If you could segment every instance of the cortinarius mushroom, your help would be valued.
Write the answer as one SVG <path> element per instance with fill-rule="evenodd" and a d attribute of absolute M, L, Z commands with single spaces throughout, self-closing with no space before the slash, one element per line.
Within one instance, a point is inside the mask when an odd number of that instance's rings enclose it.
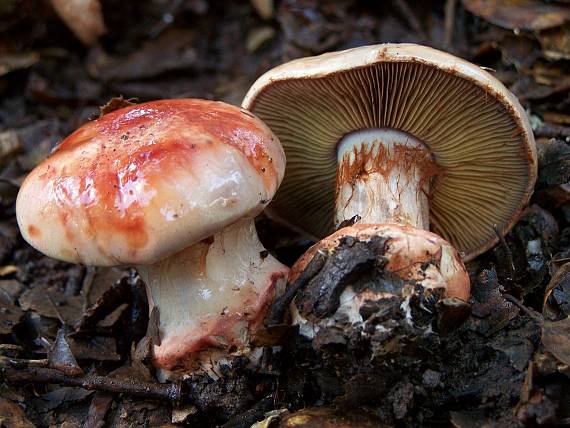
<path fill-rule="evenodd" d="M 150 102 L 117 110 L 83 126 L 63 141 L 48 158 L 33 170 L 22 185 L 17 201 L 17 217 L 22 235 L 33 246 L 49 256 L 70 262 L 101 266 L 127 265 L 136 267 L 147 284 L 150 304 L 158 311 L 161 342 L 154 344 L 154 364 L 164 370 L 191 369 L 198 361 L 245 350 L 248 345 L 248 336 L 262 323 L 266 309 L 286 277 L 287 269 L 267 253 L 258 239 L 253 219 L 272 198 L 283 177 L 285 158 L 278 139 L 259 119 L 242 109 L 218 102 L 188 99 Z"/>
<path fill-rule="evenodd" d="M 357 214 L 367 224 L 402 222 L 421 228 L 428 228 L 453 244 L 469 260 L 493 246 L 498 241 L 493 225 L 504 235 L 513 225 L 531 195 L 536 177 L 536 151 L 532 131 L 524 111 L 515 97 L 496 79 L 479 67 L 449 54 L 426 47 L 409 44 L 386 44 L 359 48 L 295 60 L 272 69 L 256 81 L 241 105 L 259 116 L 280 138 L 288 158 L 285 178 L 271 208 L 281 217 L 318 238 L 324 237 L 342 222 Z"/>
<path fill-rule="evenodd" d="M 359 230 L 344 228 L 317 245 L 293 267 L 290 281 L 294 281 L 318 248 L 330 253 L 339 248 L 341 238 L 369 242 L 375 234 L 385 240 L 377 249 L 379 257 L 388 257 L 387 271 L 394 272 L 392 258 L 397 256 L 400 263 L 405 261 L 414 272 L 413 278 L 399 269 L 399 279 L 431 288 L 435 282 L 428 279 L 438 270 L 438 288 L 445 290 L 443 297 L 466 299 L 469 295 L 469 280 L 459 256 L 445 240 L 457 248 L 469 260 L 494 245 L 498 239 L 494 227 L 503 235 L 511 228 L 531 195 L 536 176 L 536 152 L 532 132 L 524 111 L 516 99 L 501 83 L 479 67 L 448 54 L 426 47 L 408 44 L 387 44 L 358 48 L 295 60 L 268 71 L 250 89 L 241 105 L 265 121 L 281 140 L 288 158 L 285 179 L 270 209 L 276 216 L 320 239 L 353 218 L 360 218 Z M 453 276 L 447 277 L 446 267 L 453 267 Z M 417 229 L 430 229 L 443 238 Z M 402 241 L 411 246 L 407 249 L 399 248 Z M 303 309 L 298 296 L 296 304 L 299 311 Z M 397 292 L 405 299 L 405 287 Z"/>

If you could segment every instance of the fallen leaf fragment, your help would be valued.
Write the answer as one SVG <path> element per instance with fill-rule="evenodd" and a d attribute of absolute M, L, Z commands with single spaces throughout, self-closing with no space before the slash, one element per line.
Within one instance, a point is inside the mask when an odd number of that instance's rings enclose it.
<path fill-rule="evenodd" d="M 111 99 L 104 105 L 99 107 L 100 111 L 100 117 L 119 109 L 131 106 L 136 104 L 136 100 L 132 98 L 128 99 L 124 99 L 121 95 L 120 97 L 115 97 Z"/>
<path fill-rule="evenodd" d="M 36 426 L 27 419 L 25 414 L 23 410 L 15 403 L 11 401 L 4 398 L 0 398 L 0 426 L 4 428 L 33 428 Z"/>
<path fill-rule="evenodd" d="M 558 360 L 564 364 L 570 366 L 570 316 L 565 319 L 560 321 L 545 321 L 541 324 L 542 330 L 542 343 L 545 349 L 550 353 Z"/>
<path fill-rule="evenodd" d="M 94 391 L 91 391 L 76 387 L 62 387 L 42 395 L 42 399 L 49 410 L 64 406 L 68 406 L 72 403 L 83 401 L 87 397 L 93 394 Z"/>
<path fill-rule="evenodd" d="M 121 358 L 116 349 L 117 347 L 115 338 L 109 337 L 96 336 L 92 338 L 84 338 L 77 336 L 69 336 L 67 339 L 68 343 L 73 354 L 77 359 L 84 360 L 86 359 L 98 361 L 119 361 Z"/>
<path fill-rule="evenodd" d="M 97 392 L 92 399 L 87 418 L 83 428 L 103 428 L 105 425 L 105 418 L 110 407 L 113 401 L 113 395 L 107 393 L 101 392 Z"/>
<path fill-rule="evenodd" d="M 541 391 L 536 391 L 526 402 L 519 404 L 516 413 L 517 419 L 527 425 L 531 425 L 538 424 L 539 426 L 552 424 L 556 423 L 556 407 L 552 401 Z"/>
<path fill-rule="evenodd" d="M 546 288 L 543 304 L 543 314 L 547 317 L 552 319 L 556 318 L 561 314 L 570 315 L 570 263 L 566 263 L 560 267 L 552 277 Z"/>
<path fill-rule="evenodd" d="M 538 33 L 537 37 L 541 45 L 543 53 L 546 59 L 553 61 L 566 59 L 570 59 L 570 28 L 567 24 L 559 27 L 554 28 Z"/>
<path fill-rule="evenodd" d="M 43 286 L 27 290 L 19 297 L 18 301 L 22 309 L 26 311 L 33 311 L 45 317 L 52 318 L 57 318 L 62 317 L 64 322 L 68 325 L 74 325 L 81 316 L 83 311 L 83 296 L 79 295 L 76 296 L 66 297 L 63 291 Z"/>
<path fill-rule="evenodd" d="M 542 332 L 542 344 L 545 350 L 553 356 L 560 362 L 570 367 L 570 317 L 557 321 L 548 321 L 543 318 L 541 314 L 525 306 L 517 299 L 510 295 L 505 294 L 504 296 L 508 301 L 513 303 L 527 315 L 540 325 Z"/>
<path fill-rule="evenodd" d="M 471 13 L 500 27 L 513 30 L 539 31 L 559 26 L 570 20 L 570 9 L 550 3 L 546 3 L 538 0 L 463 0 L 465 8 Z"/>
<path fill-rule="evenodd" d="M 99 37 L 105 34 L 106 30 L 103 18 L 101 7 L 99 0 L 51 0 L 51 4 L 59 16 L 72 31 L 82 43 L 89 46 L 94 45 Z"/>
<path fill-rule="evenodd" d="M 0 165 L 4 164 L 16 154 L 19 152 L 22 147 L 17 132 L 13 130 L 7 130 L 9 131 L 0 132 Z M 0 76 L 1 74 L 1 63 L 0 65 Z"/>
<path fill-rule="evenodd" d="M 0 335 L 10 334 L 15 326 L 19 323 L 24 313 L 19 306 L 14 305 L 12 301 L 4 294 L 0 294 Z"/>

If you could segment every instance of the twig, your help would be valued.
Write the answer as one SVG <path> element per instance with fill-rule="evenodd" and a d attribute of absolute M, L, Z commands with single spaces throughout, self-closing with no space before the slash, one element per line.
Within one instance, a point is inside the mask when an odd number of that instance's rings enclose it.
<path fill-rule="evenodd" d="M 20 369 L 25 369 L 31 367 L 48 367 L 49 363 L 49 359 L 28 360 L 24 359 L 12 358 L 0 356 L 0 369 L 8 364 L 11 368 Z"/>
<path fill-rule="evenodd" d="M 127 295 L 130 290 L 130 282 L 125 278 L 123 278 L 115 283 L 108 289 L 104 293 L 97 301 L 84 310 L 83 316 L 76 325 L 76 330 L 84 330 L 95 326 L 98 321 L 102 320 L 105 316 L 113 311 L 121 304 L 127 301 Z"/>
<path fill-rule="evenodd" d="M 493 228 L 493 229 L 501 244 L 506 252 L 509 264 L 511 276 L 510 280 L 514 280 L 515 271 L 515 267 L 513 258 L 511 250 L 503 236 L 498 230 L 498 226 L 494 223 Z"/>
<path fill-rule="evenodd" d="M 12 383 L 26 383 L 31 382 L 57 384 L 79 387 L 89 390 L 105 391 L 115 393 L 124 393 L 143 398 L 165 400 L 176 402 L 182 401 L 182 393 L 181 386 L 176 384 L 163 384 L 144 382 L 132 379 L 123 379 L 90 374 L 83 376 L 70 376 L 54 369 L 39 367 L 29 364 L 24 369 L 23 364 L 25 360 L 16 360 L 5 358 L 0 359 L 0 378 Z"/>
<path fill-rule="evenodd" d="M 49 294 L 50 293 L 46 293 L 46 296 L 52 307 L 52 308 L 54 311 L 61 324 L 61 326 L 67 326 L 67 325 L 61 314 L 57 308 L 53 300 Z"/>
<path fill-rule="evenodd" d="M 503 297 L 508 301 L 514 304 L 527 315 L 540 324 L 544 323 L 544 319 L 541 314 L 523 305 L 523 303 L 510 294 L 504 294 Z"/>
<path fill-rule="evenodd" d="M 283 317 L 286 310 L 297 293 L 299 289 L 305 286 L 323 267 L 328 257 L 325 253 L 317 252 L 304 270 L 292 284 L 288 284 L 283 295 L 276 299 L 272 307 L 271 312 L 266 321 L 266 326 L 274 326 L 283 322 Z"/>
<path fill-rule="evenodd" d="M 455 22 L 456 0 L 447 0 L 445 5 L 444 40 L 444 45 L 446 49 L 450 49 L 452 44 L 454 32 Z"/>

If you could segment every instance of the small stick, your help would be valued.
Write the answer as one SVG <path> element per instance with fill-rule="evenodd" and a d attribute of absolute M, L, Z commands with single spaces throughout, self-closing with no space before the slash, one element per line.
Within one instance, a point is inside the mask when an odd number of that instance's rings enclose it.
<path fill-rule="evenodd" d="M 523 305 L 523 303 L 510 294 L 504 294 L 503 297 L 508 301 L 512 303 L 525 313 L 527 315 L 540 324 L 543 323 L 544 319 L 539 313 Z"/>
<path fill-rule="evenodd" d="M 11 368 L 20 369 L 25 369 L 31 367 L 49 367 L 49 360 L 45 359 L 29 360 L 25 359 L 11 358 L 3 356 L 0 356 L 0 369 L 8 364 Z"/>
<path fill-rule="evenodd" d="M 446 0 L 445 7 L 445 14 L 444 29 L 445 27 L 444 36 L 444 45 L 446 49 L 450 49 L 452 44 L 454 32 L 455 20 L 456 4 L 456 0 Z"/>
<path fill-rule="evenodd" d="M 514 280 L 515 271 L 515 267 L 513 259 L 512 253 L 506 241 L 500 232 L 499 233 L 498 226 L 494 223 L 493 228 L 493 229 L 501 244 L 506 252 L 510 267 L 511 272 L 511 276 L 510 280 Z"/>
<path fill-rule="evenodd" d="M 67 325 L 61 314 L 57 308 L 57 307 L 54 302 L 49 293 L 46 293 L 47 298 L 51 305 L 56 315 L 60 322 L 63 327 L 67 326 Z"/>
<path fill-rule="evenodd" d="M 140 397 L 151 399 L 166 400 L 174 402 L 179 402 L 182 397 L 181 386 L 176 384 L 163 384 L 144 382 L 132 379 L 123 379 L 89 374 L 84 376 L 70 376 L 54 369 L 39 367 L 29 364 L 22 369 L 23 359 L 16 362 L 9 361 L 12 359 L 4 358 L 0 362 L 0 378 L 13 383 L 26 383 L 31 382 L 55 384 L 60 384 L 68 386 L 80 387 L 89 390 L 105 391 L 115 393 L 124 393 Z"/>
<path fill-rule="evenodd" d="M 283 295 L 276 299 L 272 307 L 271 312 L 266 321 L 266 325 L 270 327 L 277 325 L 283 322 L 283 317 L 287 309 L 299 290 L 303 287 L 315 276 L 316 276 L 323 267 L 328 257 L 325 253 L 317 252 L 317 253 L 296 280 L 292 284 L 288 283 L 285 291 Z"/>

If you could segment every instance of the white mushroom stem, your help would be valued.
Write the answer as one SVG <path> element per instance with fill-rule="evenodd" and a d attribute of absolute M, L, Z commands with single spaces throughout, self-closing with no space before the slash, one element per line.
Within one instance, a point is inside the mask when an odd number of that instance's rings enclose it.
<path fill-rule="evenodd" d="M 161 343 L 154 347 L 155 365 L 168 370 L 186 369 L 221 355 L 227 356 L 229 352 L 239 352 L 247 349 L 251 333 L 262 323 L 267 309 L 271 303 L 278 287 L 284 287 L 288 269 L 269 254 L 258 239 L 253 219 L 245 219 L 225 228 L 208 239 L 189 247 L 165 260 L 149 266 L 138 266 L 138 270 L 147 285 L 150 305 L 159 310 L 159 327 Z"/>
<path fill-rule="evenodd" d="M 407 133 L 392 129 L 381 129 L 366 129 L 348 134 L 340 141 L 337 154 L 338 158 L 335 222 L 337 227 L 344 221 L 358 215 L 362 224 L 378 224 L 395 223 L 408 224 L 420 229 L 429 230 L 429 195 L 431 179 L 437 171 L 437 167 L 428 149 L 423 143 Z"/>

